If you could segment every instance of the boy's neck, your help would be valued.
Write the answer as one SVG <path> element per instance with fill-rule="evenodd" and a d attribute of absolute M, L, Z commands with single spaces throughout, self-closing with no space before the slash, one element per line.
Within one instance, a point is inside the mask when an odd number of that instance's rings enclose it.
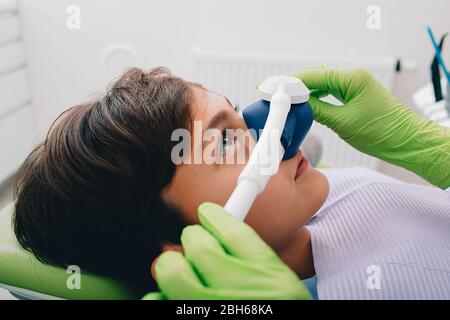
<path fill-rule="evenodd" d="M 295 235 L 293 239 L 285 246 L 277 252 L 281 259 L 302 279 L 306 279 L 311 277 L 315 275 L 314 263 L 313 258 L 311 243 L 311 238 L 310 233 L 308 229 L 303 226 Z"/>

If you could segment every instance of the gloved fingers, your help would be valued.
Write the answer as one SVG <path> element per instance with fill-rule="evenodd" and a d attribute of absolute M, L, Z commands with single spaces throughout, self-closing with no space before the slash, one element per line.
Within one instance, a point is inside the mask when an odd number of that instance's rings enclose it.
<path fill-rule="evenodd" d="M 172 299 L 306 299 L 310 298 L 309 292 L 293 272 L 282 263 L 276 264 L 252 263 L 229 255 L 221 248 L 217 240 L 203 246 L 204 241 L 211 241 L 216 239 L 200 226 L 186 228 L 183 238 L 186 255 L 191 257 L 192 262 L 180 252 L 166 251 L 156 260 L 156 278 L 163 295 L 150 294 L 144 298 L 151 299 L 165 298 Z M 209 264 L 212 259 L 215 263 Z M 194 254 L 189 253 L 190 249 Z"/>
<path fill-rule="evenodd" d="M 270 264 L 259 262 L 256 263 L 247 261 L 234 256 L 226 252 L 217 239 L 201 226 L 196 225 L 186 227 L 183 231 L 181 238 L 184 250 L 185 257 L 195 270 L 200 276 L 202 281 L 207 287 L 226 288 L 240 288 L 243 284 L 242 280 L 246 279 L 245 286 L 249 285 L 256 278 L 258 283 L 252 284 L 255 285 L 265 281 L 261 279 L 271 279 L 271 273 L 275 269 Z"/>
<path fill-rule="evenodd" d="M 338 106 L 325 102 L 314 96 L 310 96 L 309 103 L 313 111 L 313 115 L 315 120 L 320 123 L 329 127 L 333 127 L 333 125 L 336 121 L 338 114 L 341 110 L 342 106 Z"/>
<path fill-rule="evenodd" d="M 206 289 L 189 263 L 185 258 L 182 253 L 173 251 L 167 251 L 160 255 L 156 263 L 156 279 L 159 287 L 168 299 L 201 299 L 204 297 Z"/>
<path fill-rule="evenodd" d="M 328 77 L 329 77 L 330 68 L 326 67 L 319 67 L 317 68 L 311 68 L 307 69 L 302 72 L 293 74 L 294 76 L 302 80 L 305 85 L 311 90 L 319 90 L 325 92 L 330 93 L 330 85 Z"/>
<path fill-rule="evenodd" d="M 260 262 L 280 262 L 280 259 L 269 245 L 267 245 L 251 227 L 230 215 L 225 209 L 218 205 L 211 203 L 203 203 L 198 209 L 199 219 L 204 228 L 210 232 L 230 254 L 236 257 L 247 261 Z"/>
<path fill-rule="evenodd" d="M 280 269 L 256 263 L 249 263 L 224 254 L 228 261 L 224 261 L 223 266 L 210 271 L 205 275 L 198 269 L 198 263 L 192 268 L 190 262 L 181 253 L 173 251 L 167 251 L 160 256 L 157 262 L 157 278 L 158 284 L 163 294 L 159 295 L 155 293 L 146 295 L 144 299 L 152 300 L 165 299 L 247 299 L 311 299 L 309 291 L 291 270 L 282 268 Z M 205 253 L 210 260 L 214 258 Z"/>
<path fill-rule="evenodd" d="M 231 289 L 223 288 L 207 288 L 208 296 L 203 299 L 232 300 L 311 300 L 312 296 L 306 287 L 299 289 L 294 287 L 283 291 L 275 290 L 269 287 L 263 289 L 258 287 L 252 288 L 250 287 L 239 289 L 229 288 Z M 299 279 L 299 283 L 301 283 Z"/>
<path fill-rule="evenodd" d="M 294 76 L 302 80 L 305 85 L 312 91 L 312 95 L 318 96 L 317 93 L 318 91 L 322 97 L 326 93 L 334 96 L 342 102 L 346 102 L 349 98 L 348 93 L 354 79 L 356 69 L 344 68 L 336 68 L 322 67 L 320 68 L 308 69 L 302 72 L 294 74 Z"/>
<path fill-rule="evenodd" d="M 329 95 L 329 92 L 325 91 L 327 90 L 312 89 L 314 90 L 310 90 L 310 96 L 317 97 L 317 98 L 321 98 L 325 97 Z"/>
<path fill-rule="evenodd" d="M 239 289 L 236 282 L 227 284 L 208 286 L 204 284 L 189 262 L 181 253 L 173 251 L 165 251 L 158 259 L 156 266 L 157 282 L 163 294 L 160 298 L 167 298 L 172 300 L 185 299 L 199 300 L 202 299 L 248 299 L 269 298 L 274 296 L 274 292 L 270 290 L 253 289 L 243 290 Z M 217 275 L 212 279 L 227 279 L 226 274 L 222 273 Z M 156 300 L 159 296 L 155 294 L 150 294 L 143 298 Z M 240 278 L 240 284 L 245 286 L 243 283 L 246 279 Z M 236 270 L 230 270 L 232 275 L 236 273 Z M 252 288 L 258 288 L 253 285 Z"/>
<path fill-rule="evenodd" d="M 147 294 L 140 300 L 167 300 L 167 297 L 161 292 L 152 292 Z"/>
<path fill-rule="evenodd" d="M 224 263 L 223 259 L 228 255 L 217 239 L 216 239 L 200 225 L 193 225 L 184 228 L 181 237 L 185 257 L 202 277 L 203 282 L 207 285 L 211 285 L 212 284 L 207 280 L 212 278 L 224 276 L 218 273 Z"/>

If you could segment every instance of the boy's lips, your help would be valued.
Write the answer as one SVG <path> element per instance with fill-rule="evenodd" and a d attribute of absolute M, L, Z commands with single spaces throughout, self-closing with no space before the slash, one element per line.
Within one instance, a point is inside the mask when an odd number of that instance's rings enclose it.
<path fill-rule="evenodd" d="M 295 176 L 295 180 L 297 179 L 306 172 L 309 166 L 309 162 L 307 158 L 304 156 L 300 150 L 298 150 L 295 156 L 297 167 L 296 173 Z"/>

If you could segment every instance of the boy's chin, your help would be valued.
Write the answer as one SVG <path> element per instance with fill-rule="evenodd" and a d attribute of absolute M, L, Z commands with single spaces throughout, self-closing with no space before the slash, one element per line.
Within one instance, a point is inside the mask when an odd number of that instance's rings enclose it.
<path fill-rule="evenodd" d="M 316 212 L 322 205 L 326 200 L 329 194 L 329 183 L 327 177 L 323 173 L 318 170 L 314 168 L 310 168 L 309 172 L 305 173 L 305 177 L 308 181 L 307 182 L 305 178 L 305 186 L 308 190 L 307 192 L 310 194 L 311 204 L 313 206 L 312 211 Z"/>

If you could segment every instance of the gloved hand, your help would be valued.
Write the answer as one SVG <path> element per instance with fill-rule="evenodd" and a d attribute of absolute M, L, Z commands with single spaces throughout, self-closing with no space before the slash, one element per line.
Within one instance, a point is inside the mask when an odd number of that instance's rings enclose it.
<path fill-rule="evenodd" d="M 146 295 L 143 299 L 160 299 L 165 297 L 171 299 L 311 299 L 310 293 L 296 275 L 256 233 L 252 228 L 228 214 L 221 206 L 211 203 L 204 203 L 199 207 L 198 212 L 201 225 L 188 226 L 183 230 L 181 238 L 184 254 L 173 251 L 166 251 L 158 259 L 156 263 L 156 272 L 157 282 L 164 295 L 153 293 Z"/>
<path fill-rule="evenodd" d="M 333 130 L 345 141 L 362 152 L 400 166 L 417 174 L 435 185 L 444 189 L 450 187 L 450 129 L 442 127 L 419 116 L 395 98 L 376 80 L 366 71 L 359 69 L 320 67 L 293 75 L 302 80 L 311 91 L 310 104 L 313 110 L 315 120 Z M 322 101 L 318 98 L 329 93 L 342 102 L 344 106 L 337 106 Z"/>

